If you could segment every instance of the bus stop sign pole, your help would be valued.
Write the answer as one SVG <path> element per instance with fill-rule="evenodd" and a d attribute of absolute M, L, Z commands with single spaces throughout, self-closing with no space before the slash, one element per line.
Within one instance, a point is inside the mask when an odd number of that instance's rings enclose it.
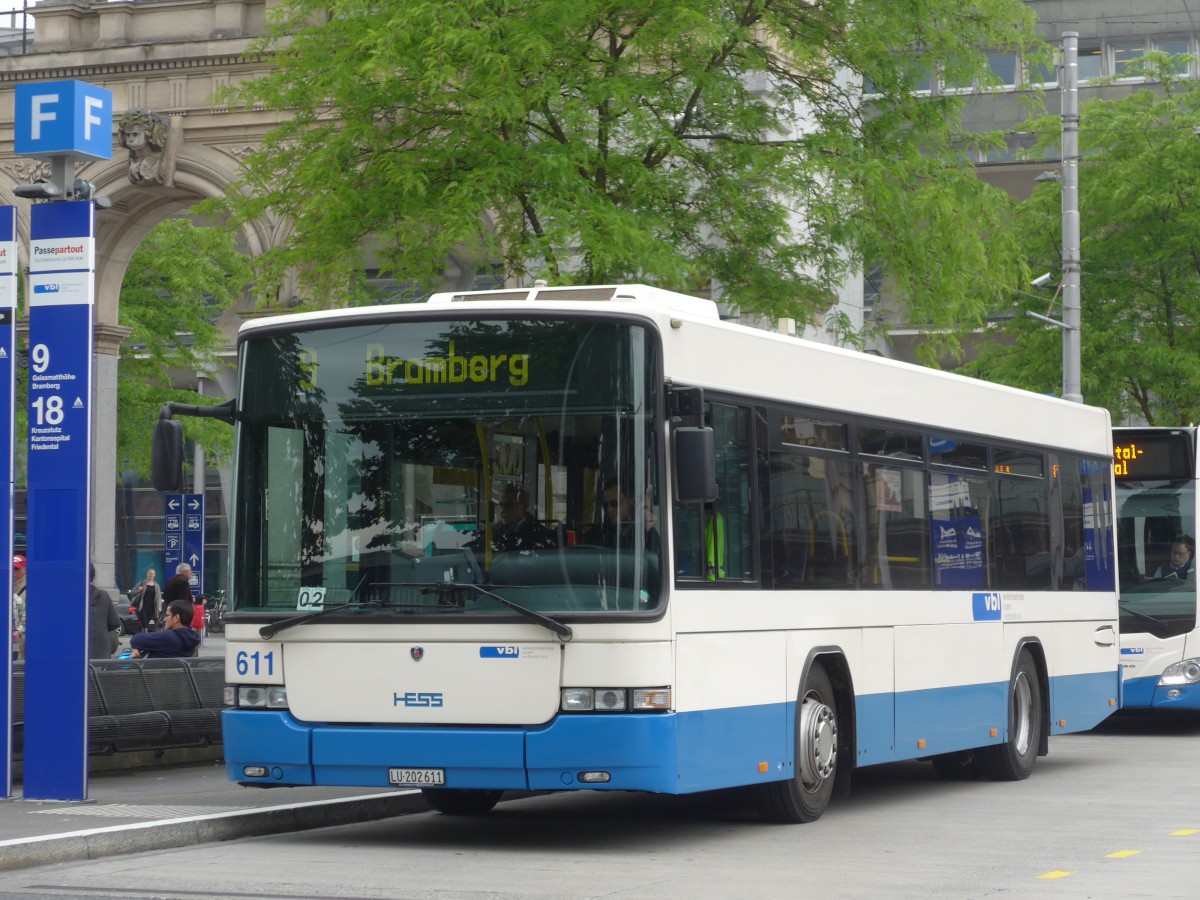
<path fill-rule="evenodd" d="M 94 263 L 94 204 L 86 201 L 40 204 L 31 209 L 31 256 L 29 322 L 28 482 L 26 687 L 23 784 L 25 799 L 86 800 L 87 774 L 90 517 Z"/>
<path fill-rule="evenodd" d="M 91 533 L 93 312 L 95 295 L 95 204 L 87 200 L 36 203 L 30 211 L 29 328 L 26 653 L 23 794 L 26 799 L 77 801 L 87 799 L 88 761 L 88 702 Z M 112 99 L 110 91 L 75 80 L 15 86 L 14 152 L 49 159 L 57 182 L 50 191 L 19 196 L 66 197 L 74 194 L 73 161 L 112 158 Z"/>
<path fill-rule="evenodd" d="M 13 609 L 13 505 L 14 495 L 13 458 L 15 427 L 16 317 L 17 279 L 17 241 L 16 208 L 11 206 L 0 206 L 0 562 L 3 566 L 3 574 L 0 578 L 0 591 L 11 601 L 4 604 L 7 611 L 0 619 L 7 624 L 5 634 L 15 652 L 17 644 L 13 637 L 18 626 Z M 5 653 L 3 666 L 0 670 L 0 714 L 4 717 L 0 725 L 0 789 L 4 798 L 12 795 L 12 720 L 13 716 L 12 665 L 14 651 Z"/>

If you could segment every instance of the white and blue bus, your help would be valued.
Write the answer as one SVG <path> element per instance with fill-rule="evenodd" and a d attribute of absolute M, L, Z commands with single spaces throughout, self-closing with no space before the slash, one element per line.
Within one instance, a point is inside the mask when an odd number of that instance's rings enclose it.
<path fill-rule="evenodd" d="M 1090 729 L 1114 710 L 1119 690 L 1110 425 L 1105 411 L 721 321 L 715 303 L 642 285 L 439 294 L 420 304 L 298 314 L 246 323 L 239 336 L 239 397 L 216 412 L 236 424 L 226 676 L 231 707 L 222 717 L 229 778 L 253 785 L 418 786 L 441 812 L 484 813 L 505 791 L 632 790 L 679 794 L 745 786 L 769 820 L 812 821 L 860 766 L 928 758 L 943 777 L 1026 778 L 1051 735 Z M 156 484 L 173 487 L 182 450 L 170 407 L 156 430 Z"/>
<path fill-rule="evenodd" d="M 1195 561 L 1197 470 L 1197 428 L 1121 428 L 1114 429 L 1114 467 L 1117 503 L 1117 540 L 1120 575 L 1121 660 L 1124 676 L 1122 708 L 1200 710 L 1200 634 L 1196 632 L 1197 604 Z"/>

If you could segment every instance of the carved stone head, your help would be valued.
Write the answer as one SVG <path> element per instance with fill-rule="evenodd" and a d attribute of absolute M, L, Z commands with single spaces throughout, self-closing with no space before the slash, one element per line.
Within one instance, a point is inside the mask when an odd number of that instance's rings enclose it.
<path fill-rule="evenodd" d="M 168 139 L 168 125 L 164 118 L 150 110 L 134 109 L 123 114 L 118 123 L 118 142 L 129 151 L 129 178 L 132 183 L 163 183 L 162 160 Z"/>

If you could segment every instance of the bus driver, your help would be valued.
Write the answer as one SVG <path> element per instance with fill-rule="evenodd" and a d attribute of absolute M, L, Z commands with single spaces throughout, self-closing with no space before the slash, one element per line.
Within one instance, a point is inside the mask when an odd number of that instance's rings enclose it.
<path fill-rule="evenodd" d="M 1187 535 L 1181 535 L 1174 540 L 1171 546 L 1170 563 L 1157 569 L 1152 577 L 1156 580 L 1175 578 L 1182 581 L 1190 577 L 1194 572 L 1194 539 Z"/>

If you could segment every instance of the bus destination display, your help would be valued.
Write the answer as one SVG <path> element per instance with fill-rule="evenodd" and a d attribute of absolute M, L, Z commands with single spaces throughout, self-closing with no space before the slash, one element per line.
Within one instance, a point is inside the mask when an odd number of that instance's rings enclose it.
<path fill-rule="evenodd" d="M 1188 480 L 1193 477 L 1193 466 L 1189 432 L 1167 430 L 1136 433 L 1123 430 L 1114 443 L 1114 473 L 1117 481 L 1177 481 Z"/>

